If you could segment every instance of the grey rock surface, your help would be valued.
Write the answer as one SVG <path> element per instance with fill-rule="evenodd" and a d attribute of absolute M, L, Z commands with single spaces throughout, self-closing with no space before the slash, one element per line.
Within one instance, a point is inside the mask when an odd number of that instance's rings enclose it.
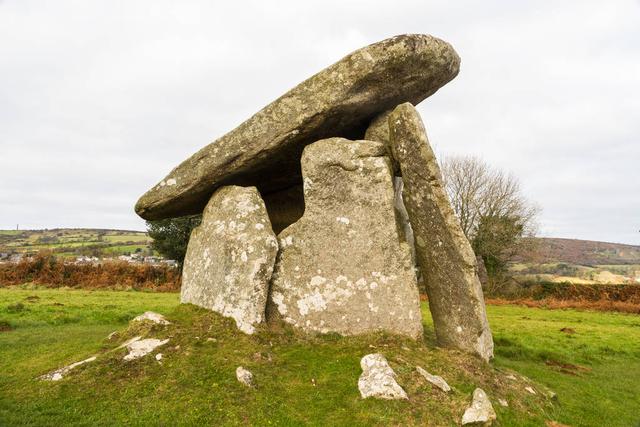
<path fill-rule="evenodd" d="M 477 274 L 476 258 L 451 206 L 442 182 L 441 173 L 419 114 L 411 104 L 406 103 L 397 107 L 389 116 L 390 137 L 394 157 L 400 164 L 404 185 L 404 201 L 412 227 L 416 244 L 416 257 L 425 281 L 438 344 L 444 347 L 455 348 L 477 355 L 487 361 L 493 357 L 493 341 L 487 318 L 481 286 Z"/>
<path fill-rule="evenodd" d="M 255 382 L 253 374 L 242 366 L 239 366 L 236 370 L 236 377 L 238 381 L 248 387 L 255 387 Z"/>
<path fill-rule="evenodd" d="M 458 74 L 460 59 L 449 43 L 428 35 L 413 34 L 393 37 L 357 50 L 303 82 L 264 108 L 235 129 L 206 146 L 176 167 L 163 179 L 139 199 L 135 209 L 141 217 L 151 220 L 193 214 L 201 212 L 215 189 L 224 185 L 259 185 L 263 194 L 301 183 L 299 157 L 305 145 L 323 138 L 338 136 L 361 139 L 369 120 L 403 102 L 418 103 L 432 94 Z"/>
<path fill-rule="evenodd" d="M 394 110 L 388 110 L 375 118 L 370 124 L 365 133 L 365 140 L 375 141 L 384 143 L 391 161 L 395 176 L 393 177 L 394 187 L 394 206 L 397 224 L 401 233 L 401 235 L 410 247 L 412 259 L 416 265 L 415 254 L 415 245 L 413 233 L 403 199 L 403 193 L 404 184 L 400 172 L 400 166 L 393 157 L 390 140 L 388 120 L 389 114 Z"/>
<path fill-rule="evenodd" d="M 428 372 L 419 365 L 416 369 L 421 376 L 422 376 L 429 382 L 443 391 L 447 392 L 451 391 L 451 388 L 445 380 L 440 376 L 434 375 Z"/>
<path fill-rule="evenodd" d="M 416 338 L 423 335 L 418 290 L 408 245 L 401 241 L 395 221 L 393 184 L 389 161 L 383 143 L 368 141 L 351 141 L 341 138 L 332 138 L 319 141 L 307 147 L 302 157 L 304 181 L 305 211 L 301 219 L 287 228 L 279 235 L 280 251 L 273 278 L 270 297 L 270 313 L 277 312 L 286 321 L 306 331 L 329 332 L 351 335 L 383 330 Z"/>
<path fill-rule="evenodd" d="M 473 424 L 477 424 L 490 425 L 497 417 L 492 405 L 485 392 L 480 388 L 475 388 L 471 405 L 465 411 L 462 418 L 462 425 Z"/>
<path fill-rule="evenodd" d="M 164 316 L 161 314 L 149 311 L 147 311 L 131 320 L 134 322 L 147 321 L 158 324 L 163 325 L 167 325 L 171 323 L 166 320 Z"/>
<path fill-rule="evenodd" d="M 157 348 L 169 342 L 169 339 L 162 340 L 153 338 L 143 339 L 134 341 L 125 346 L 128 350 L 128 354 L 124 356 L 123 360 L 128 361 L 134 360 L 145 356 L 150 353 Z"/>
<path fill-rule="evenodd" d="M 363 371 L 358 381 L 358 387 L 362 398 L 367 398 L 371 397 L 375 398 L 391 400 L 398 399 L 409 399 L 403 388 L 397 382 L 395 373 L 389 365 L 385 357 L 381 354 L 376 353 L 367 355 L 362 358 L 360 364 Z"/>
<path fill-rule="evenodd" d="M 41 376 L 38 379 L 45 381 L 57 381 L 61 380 L 72 370 L 82 365 L 95 361 L 97 357 L 95 355 L 84 360 L 77 362 L 71 364 Z"/>
<path fill-rule="evenodd" d="M 183 268 L 181 295 L 181 302 L 194 304 L 217 312 L 236 321 L 237 327 L 242 331 L 249 334 L 253 333 L 256 325 L 265 321 L 265 310 L 270 282 L 278 249 L 277 239 L 272 229 L 263 200 L 255 187 L 225 186 L 216 191 L 204 210 L 201 224 L 192 231 Z"/>

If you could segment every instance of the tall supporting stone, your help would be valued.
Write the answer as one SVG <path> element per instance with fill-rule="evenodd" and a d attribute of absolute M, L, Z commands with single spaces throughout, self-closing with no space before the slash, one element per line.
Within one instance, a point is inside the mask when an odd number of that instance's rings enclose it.
<path fill-rule="evenodd" d="M 417 260 L 425 279 L 437 340 L 440 346 L 455 348 L 478 355 L 487 361 L 493 357 L 493 341 L 487 319 L 481 286 L 477 274 L 477 264 L 473 251 L 459 224 L 443 186 L 440 170 L 433 152 L 429 144 L 424 126 L 416 109 L 408 102 L 397 107 L 388 117 L 391 145 L 394 157 L 400 166 L 404 183 L 404 201 L 415 237 Z"/>
<path fill-rule="evenodd" d="M 269 313 L 278 311 L 284 320 L 307 331 L 332 332 L 348 335 L 384 330 L 416 338 L 421 336 L 422 328 L 419 297 L 408 245 L 400 239 L 394 213 L 394 194 L 391 169 L 384 144 L 371 141 L 351 141 L 341 138 L 331 138 L 316 142 L 306 147 L 302 156 L 305 208 L 302 218 L 287 228 L 278 236 L 281 250 L 277 261 L 271 288 Z"/>
<path fill-rule="evenodd" d="M 183 268 L 181 295 L 181 302 L 194 304 L 220 313 L 235 320 L 238 328 L 245 333 L 253 333 L 256 325 L 264 321 L 269 285 L 278 249 L 277 240 L 271 226 L 263 200 L 255 187 L 226 186 L 219 189 L 214 193 L 204 210 L 201 225 L 194 229 L 190 238 Z"/>

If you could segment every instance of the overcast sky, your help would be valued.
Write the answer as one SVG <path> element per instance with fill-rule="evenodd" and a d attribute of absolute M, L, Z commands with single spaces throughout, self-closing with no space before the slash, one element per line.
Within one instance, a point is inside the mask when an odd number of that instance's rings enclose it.
<path fill-rule="evenodd" d="M 137 198 L 189 155 L 234 127 L 293 86 L 357 48 L 402 33 L 429 33 L 451 42 L 462 58 L 460 76 L 418 106 L 438 155 L 461 154 L 477 155 L 520 178 L 525 195 L 541 207 L 540 235 L 640 244 L 640 1 L 395 1 L 184 1 L 57 1 L 0 0 L 0 228 L 82 227 L 144 229 L 144 222 L 132 211 Z"/>

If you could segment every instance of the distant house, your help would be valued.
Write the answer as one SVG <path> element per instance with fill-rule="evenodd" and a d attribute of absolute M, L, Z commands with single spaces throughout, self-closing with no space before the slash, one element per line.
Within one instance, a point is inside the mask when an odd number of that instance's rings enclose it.
<path fill-rule="evenodd" d="M 78 256 L 75 261 L 74 263 L 77 264 L 96 264 L 100 262 L 100 259 L 94 256 Z"/>
<path fill-rule="evenodd" d="M 134 257 L 130 255 L 122 255 L 118 257 L 118 260 L 123 261 L 130 263 L 136 263 L 138 262 L 137 257 Z"/>
<path fill-rule="evenodd" d="M 13 253 L 15 254 L 11 254 L 8 258 L 8 261 L 14 263 L 18 263 L 23 260 L 24 256 L 23 254 L 19 253 Z"/>
<path fill-rule="evenodd" d="M 144 257 L 143 262 L 147 264 L 158 264 L 163 260 L 161 257 L 153 256 L 146 256 L 148 257 Z"/>
<path fill-rule="evenodd" d="M 161 262 L 166 265 L 170 267 L 176 267 L 178 266 L 178 262 L 176 260 L 168 259 L 163 259 Z"/>

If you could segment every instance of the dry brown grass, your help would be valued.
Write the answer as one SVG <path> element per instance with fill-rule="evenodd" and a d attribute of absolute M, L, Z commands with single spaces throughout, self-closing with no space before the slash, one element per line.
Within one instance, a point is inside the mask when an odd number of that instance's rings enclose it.
<path fill-rule="evenodd" d="M 49 252 L 42 252 L 31 258 L 25 259 L 16 264 L 10 263 L 0 264 L 0 286 L 20 285 L 26 283 L 32 283 L 48 287 L 67 287 L 89 289 L 127 289 L 167 291 L 174 291 L 180 289 L 180 273 L 178 269 L 165 266 L 159 266 L 130 264 L 126 262 L 106 262 L 99 264 L 84 264 L 80 265 L 65 263 Z"/>
<path fill-rule="evenodd" d="M 640 314 L 640 303 L 625 301 L 618 301 L 607 299 L 596 300 L 578 299 L 573 300 L 567 299 L 546 298 L 537 300 L 530 298 L 509 299 L 501 298 L 490 298 L 485 301 L 493 305 L 520 305 L 532 308 L 563 309 L 581 309 L 601 311 L 611 311 Z"/>

